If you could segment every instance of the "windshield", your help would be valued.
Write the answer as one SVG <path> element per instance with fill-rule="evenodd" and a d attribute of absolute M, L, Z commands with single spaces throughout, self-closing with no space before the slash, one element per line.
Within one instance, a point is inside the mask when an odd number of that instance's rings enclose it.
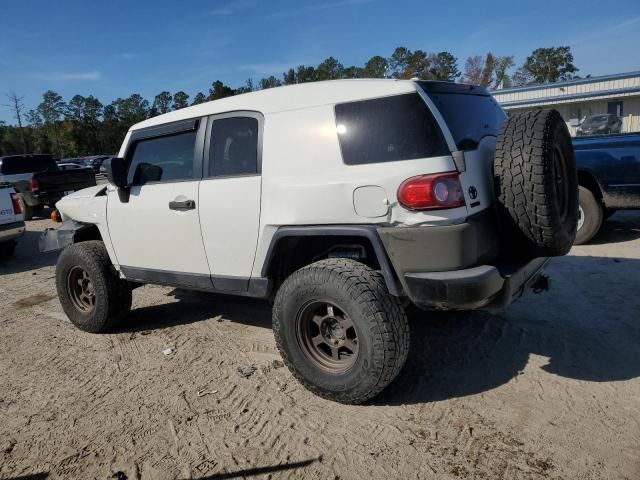
<path fill-rule="evenodd" d="M 484 88 L 444 82 L 417 82 L 434 103 L 445 121 L 459 150 L 475 150 L 484 136 L 497 136 L 503 123 L 507 117 L 494 99 Z"/>
<path fill-rule="evenodd" d="M 601 116 L 593 116 L 586 119 L 583 124 L 585 126 L 589 126 L 593 125 L 606 123 L 608 119 L 608 116 L 604 115 L 599 115 Z"/>

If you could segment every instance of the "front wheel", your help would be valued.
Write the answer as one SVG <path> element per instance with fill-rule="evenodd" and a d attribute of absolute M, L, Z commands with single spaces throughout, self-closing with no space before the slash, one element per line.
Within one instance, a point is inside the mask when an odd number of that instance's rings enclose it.
<path fill-rule="evenodd" d="M 64 249 L 58 260 L 56 268 L 56 285 L 59 298 L 64 311 L 73 324 L 81 330 L 92 333 L 101 333 L 110 330 L 120 318 L 131 309 L 132 297 L 131 289 L 126 281 L 119 278 L 113 270 L 107 251 L 102 241 L 87 241 L 71 245 Z"/>
<path fill-rule="evenodd" d="M 319 396 L 339 402 L 353 404 L 361 403 L 377 395 L 398 375 L 406 360 L 409 347 L 409 327 L 407 317 L 398 300 L 389 294 L 381 275 L 364 264 L 349 259 L 328 259 L 314 263 L 295 272 L 283 283 L 276 296 L 273 312 L 273 329 L 277 344 L 285 363 L 294 376 L 308 389 Z"/>

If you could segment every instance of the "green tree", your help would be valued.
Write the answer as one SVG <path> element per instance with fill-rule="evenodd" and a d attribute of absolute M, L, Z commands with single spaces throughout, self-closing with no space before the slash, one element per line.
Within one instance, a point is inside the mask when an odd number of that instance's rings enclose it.
<path fill-rule="evenodd" d="M 82 123 L 85 131 L 87 146 L 87 152 L 95 154 L 98 153 L 104 153 L 100 137 L 100 131 L 102 127 L 100 121 L 103 110 L 103 104 L 95 97 L 91 95 L 84 98 L 84 106 Z"/>
<path fill-rule="evenodd" d="M 58 123 L 60 121 L 65 110 L 65 103 L 60 95 L 51 90 L 49 90 L 43 94 L 43 99 L 37 108 L 38 112 L 43 120 L 45 127 L 49 133 L 54 149 L 54 153 L 60 157 L 64 156 Z"/>
<path fill-rule="evenodd" d="M 185 108 L 189 105 L 188 103 L 189 95 L 183 91 L 177 91 L 173 96 L 173 110 L 178 110 L 184 108 Z"/>
<path fill-rule="evenodd" d="M 196 105 L 201 104 L 207 101 L 207 97 L 202 92 L 198 92 L 195 96 L 191 104 L 192 105 Z"/>
<path fill-rule="evenodd" d="M 362 74 L 364 78 L 385 78 L 389 67 L 389 63 L 385 57 L 379 56 L 374 56 L 367 61 L 364 66 Z"/>
<path fill-rule="evenodd" d="M 419 78 L 420 79 L 431 79 L 430 69 L 431 65 L 431 58 L 427 53 L 421 50 L 412 51 L 404 47 L 397 47 L 394 51 L 388 61 L 390 69 L 394 78 L 403 79 Z"/>
<path fill-rule="evenodd" d="M 49 136 L 48 136 L 44 126 L 44 122 L 40 113 L 36 110 L 29 110 L 26 115 L 26 119 L 30 126 L 33 132 L 33 147 L 34 153 L 52 153 L 52 145 Z"/>
<path fill-rule="evenodd" d="M 574 57 L 569 46 L 559 46 L 561 47 L 539 48 L 535 50 L 528 56 L 522 67 L 523 72 L 530 75 L 535 83 L 546 83 L 572 79 L 576 76 L 572 75 L 580 70 L 573 64 Z"/>
<path fill-rule="evenodd" d="M 260 89 L 263 90 L 276 87 L 281 86 L 281 83 L 279 79 L 278 79 L 273 75 L 266 78 L 261 79 L 260 82 Z"/>
<path fill-rule="evenodd" d="M 171 105 L 173 98 L 169 91 L 164 91 L 156 95 L 152 106 L 152 110 L 158 114 L 163 114 L 168 113 L 171 109 Z"/>
<path fill-rule="evenodd" d="M 342 74 L 342 78 L 350 79 L 361 78 L 365 78 L 364 71 L 365 70 L 361 67 L 354 66 L 351 66 L 344 68 Z"/>
<path fill-rule="evenodd" d="M 209 91 L 209 95 L 207 99 L 210 101 L 220 99 L 234 95 L 234 90 L 229 87 L 219 80 L 216 80 L 212 85 Z"/>
<path fill-rule="evenodd" d="M 323 80 L 333 80 L 342 78 L 344 67 L 338 60 L 333 57 L 329 57 L 320 63 L 316 69 L 316 79 L 320 81 Z"/>
<path fill-rule="evenodd" d="M 303 83 L 315 81 L 317 80 L 316 71 L 313 66 L 309 66 L 299 65 L 296 70 L 296 75 L 297 83 Z"/>
<path fill-rule="evenodd" d="M 296 71 L 292 68 L 286 71 L 288 72 L 283 73 L 283 84 L 286 85 L 291 85 L 297 83 L 296 75 Z"/>
<path fill-rule="evenodd" d="M 453 82 L 456 78 L 460 76 L 460 72 L 457 66 L 457 58 L 450 53 L 445 51 L 436 54 L 431 57 L 430 75 L 432 79 L 436 80 Z"/>

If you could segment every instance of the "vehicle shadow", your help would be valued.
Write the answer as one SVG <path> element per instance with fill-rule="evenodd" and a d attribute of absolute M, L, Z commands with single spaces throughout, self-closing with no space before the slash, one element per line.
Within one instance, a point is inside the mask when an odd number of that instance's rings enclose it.
<path fill-rule="evenodd" d="M 624 242 L 634 240 L 640 238 L 640 212 L 636 211 L 617 212 L 611 217 L 603 223 L 601 230 L 598 233 L 587 245 L 598 245 Z"/>
<path fill-rule="evenodd" d="M 19 273 L 38 269 L 43 267 L 52 266 L 56 263 L 59 253 L 58 251 L 44 253 L 40 253 L 39 248 L 39 239 L 42 233 L 41 231 L 29 231 L 29 222 L 27 222 L 27 229 L 18 242 L 14 256 L 4 258 L 0 258 L 0 275 Z"/>
<path fill-rule="evenodd" d="M 395 382 L 378 397 L 372 400 L 371 404 L 397 404 L 424 403 L 478 394 L 505 384 L 526 370 L 531 354 L 548 358 L 547 363 L 540 368 L 553 375 L 592 382 L 607 382 L 628 380 L 640 376 L 640 324 L 637 313 L 640 309 L 640 299 L 630 292 L 640 292 L 640 260 L 634 259 L 581 256 L 569 256 L 555 259 L 548 268 L 552 281 L 551 291 L 538 295 L 529 294 L 502 312 L 432 312 L 412 311 L 410 315 L 412 344 L 405 367 Z M 158 329 L 217 318 L 261 328 L 271 328 L 271 308 L 267 301 L 175 289 L 170 292 L 178 301 L 134 310 L 119 331 L 133 332 Z"/>
<path fill-rule="evenodd" d="M 267 301 L 258 299 L 184 290 L 177 288 L 166 294 L 178 300 L 174 302 L 134 309 L 121 324 L 114 328 L 113 333 L 150 331 L 208 320 L 214 318 L 227 319 L 246 325 L 267 328 L 271 328 L 271 308 Z"/>
<path fill-rule="evenodd" d="M 393 384 L 371 403 L 376 404 L 400 404 L 429 402 L 482 393 L 506 383 L 522 373 L 527 366 L 531 354 L 547 357 L 549 362 L 541 368 L 550 374 L 591 382 L 607 382 L 628 380 L 640 376 L 640 322 L 637 322 L 640 300 L 628 292 L 637 292 L 640 287 L 640 260 L 599 257 L 574 256 L 555 259 L 548 270 L 552 279 L 552 290 L 542 295 L 528 295 L 501 313 L 476 312 L 458 313 L 415 312 L 411 315 L 412 341 L 411 350 L 405 368 Z"/>

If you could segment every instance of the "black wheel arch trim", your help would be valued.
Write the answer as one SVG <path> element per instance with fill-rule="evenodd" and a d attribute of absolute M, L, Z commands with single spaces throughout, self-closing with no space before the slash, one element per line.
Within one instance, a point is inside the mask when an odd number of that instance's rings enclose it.
<path fill-rule="evenodd" d="M 399 297 L 405 296 L 404 290 L 393 268 L 377 231 L 378 226 L 372 225 L 305 225 L 301 226 L 280 226 L 272 237 L 261 271 L 261 277 L 267 277 L 279 242 L 286 238 L 299 237 L 338 236 L 361 237 L 367 239 L 371 244 L 384 279 L 390 294 Z"/>

